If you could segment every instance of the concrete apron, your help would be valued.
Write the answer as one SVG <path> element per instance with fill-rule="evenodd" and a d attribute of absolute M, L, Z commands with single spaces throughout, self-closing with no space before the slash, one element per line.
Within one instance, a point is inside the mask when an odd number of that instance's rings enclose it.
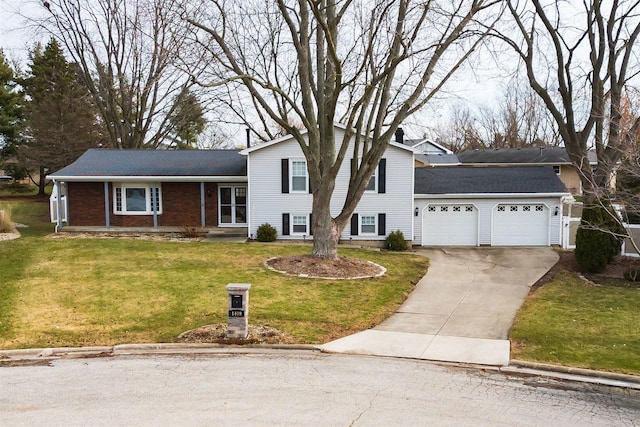
<path fill-rule="evenodd" d="M 550 248 L 436 248 L 432 249 L 420 249 L 419 253 L 430 258 L 429 270 L 397 312 L 373 329 L 352 335 L 323 345 L 321 349 L 328 352 L 375 355 L 501 366 L 509 365 L 510 345 L 508 335 L 516 314 L 533 284 L 547 272 L 558 260 L 558 255 Z"/>

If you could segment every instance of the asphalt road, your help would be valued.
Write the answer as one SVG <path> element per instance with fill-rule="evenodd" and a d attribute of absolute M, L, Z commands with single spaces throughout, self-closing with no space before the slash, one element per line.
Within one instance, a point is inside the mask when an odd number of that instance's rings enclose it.
<path fill-rule="evenodd" d="M 640 392 L 531 377 L 507 376 L 495 371 L 440 365 L 423 361 L 343 355 L 331 355 L 305 351 L 281 351 L 261 354 L 222 354 L 206 356 L 136 356 L 81 359 L 62 359 L 38 366 L 0 367 L 0 425 L 51 425 L 114 426 L 118 425 L 243 426 L 247 425 L 346 426 L 436 425 L 441 426 L 625 426 L 640 425 Z"/>

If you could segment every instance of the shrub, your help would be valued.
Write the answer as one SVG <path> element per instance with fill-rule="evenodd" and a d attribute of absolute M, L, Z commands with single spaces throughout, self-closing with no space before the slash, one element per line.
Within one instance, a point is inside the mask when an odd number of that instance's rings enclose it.
<path fill-rule="evenodd" d="M 395 251 L 403 251 L 408 249 L 408 244 L 404 237 L 404 236 L 401 230 L 397 230 L 390 233 L 385 240 L 385 247 L 390 250 Z"/>
<path fill-rule="evenodd" d="M 258 227 L 256 235 L 257 240 L 261 242 L 271 242 L 275 241 L 277 236 L 277 232 L 275 228 L 268 223 L 264 223 Z"/>
<path fill-rule="evenodd" d="M 609 204 L 606 209 L 601 203 L 596 202 L 592 204 L 584 206 L 581 223 L 576 235 L 576 243 L 575 256 L 578 263 L 585 271 L 592 273 L 599 273 L 603 271 L 612 258 L 620 253 L 622 240 L 617 236 L 625 234 L 621 226 L 611 215 L 612 209 Z"/>
<path fill-rule="evenodd" d="M 632 268 L 631 268 L 627 270 L 623 273 L 625 280 L 633 282 L 637 282 L 640 281 L 640 269 Z"/>

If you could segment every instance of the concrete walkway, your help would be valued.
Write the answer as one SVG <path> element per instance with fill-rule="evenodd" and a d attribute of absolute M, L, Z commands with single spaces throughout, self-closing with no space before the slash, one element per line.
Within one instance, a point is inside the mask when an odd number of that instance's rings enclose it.
<path fill-rule="evenodd" d="M 435 249 L 420 249 L 419 253 L 430 258 L 429 272 L 420 280 L 415 289 L 396 313 L 375 328 L 327 343 L 320 348 L 328 352 L 400 357 L 501 366 L 508 366 L 510 358 L 510 345 L 508 335 L 514 319 L 531 286 L 557 262 L 559 256 L 550 248 L 439 248 Z"/>

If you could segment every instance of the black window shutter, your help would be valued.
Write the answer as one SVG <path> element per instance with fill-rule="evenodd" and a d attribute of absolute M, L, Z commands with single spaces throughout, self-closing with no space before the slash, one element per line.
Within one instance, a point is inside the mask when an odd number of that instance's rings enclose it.
<path fill-rule="evenodd" d="M 313 225 L 312 214 L 309 214 L 309 235 L 313 235 Z"/>
<path fill-rule="evenodd" d="M 290 235 L 290 227 L 289 214 L 287 213 L 283 213 L 282 216 L 282 235 Z"/>
<path fill-rule="evenodd" d="M 386 214 L 384 213 L 379 213 L 378 216 L 378 235 L 381 236 L 385 236 L 386 234 Z"/>
<path fill-rule="evenodd" d="M 289 193 L 289 173 L 288 169 L 289 163 L 288 159 L 281 159 L 281 183 L 282 193 Z"/>
<path fill-rule="evenodd" d="M 351 219 L 351 229 L 350 233 L 352 236 L 356 236 L 359 234 L 358 231 L 358 215 L 357 213 L 353 213 Z"/>
<path fill-rule="evenodd" d="M 386 193 L 386 160 L 384 157 L 382 160 L 381 158 L 378 168 L 378 193 Z"/>

